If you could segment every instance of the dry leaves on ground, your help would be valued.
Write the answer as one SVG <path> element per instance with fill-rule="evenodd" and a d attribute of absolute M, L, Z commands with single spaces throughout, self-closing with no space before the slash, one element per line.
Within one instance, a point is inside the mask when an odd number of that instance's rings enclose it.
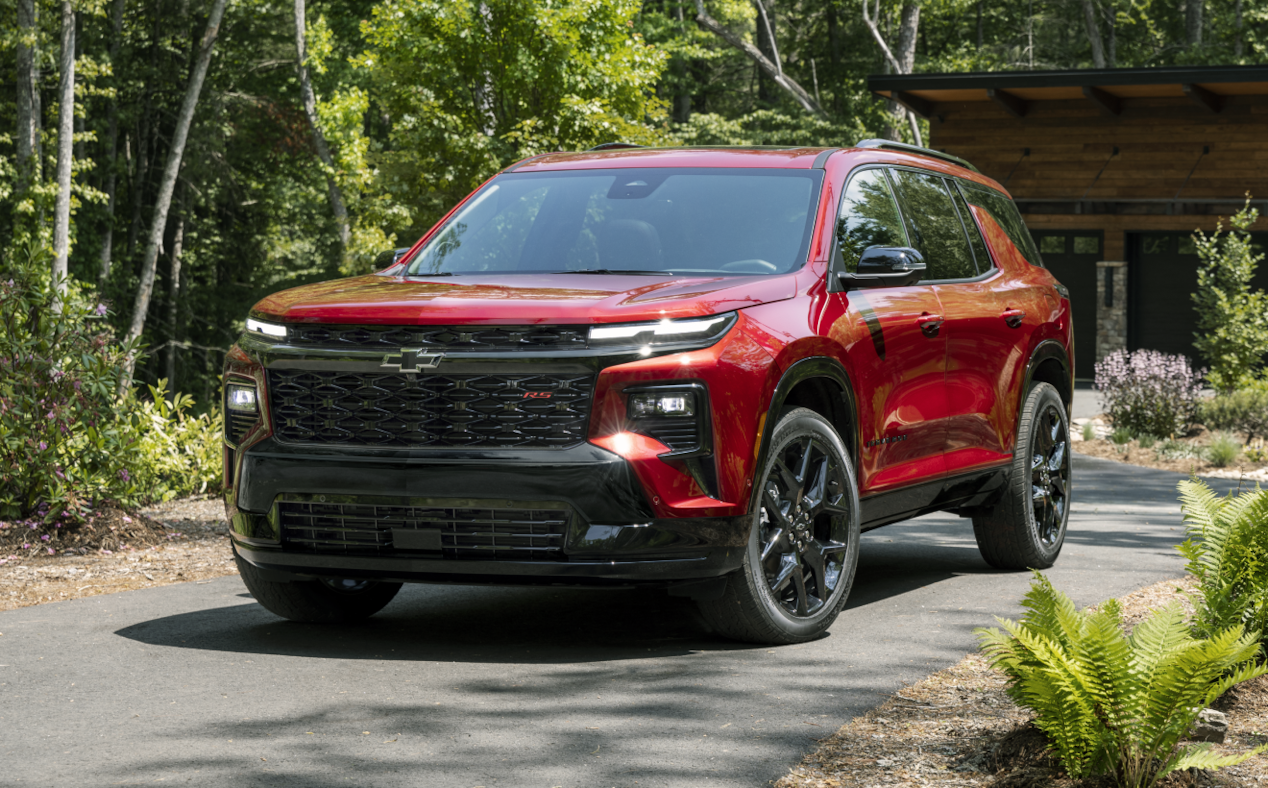
<path fill-rule="evenodd" d="M 56 555 L 37 554 L 0 565 L 0 610 L 187 581 L 201 582 L 237 572 L 227 538 L 228 530 L 222 502 L 214 497 L 193 497 L 169 502 L 132 513 L 111 510 L 100 517 L 94 528 L 68 535 Z"/>
<path fill-rule="evenodd" d="M 1062 776 L 1045 750 L 1043 736 L 1029 724 L 1031 716 L 1006 695 L 1004 677 L 977 654 L 969 654 L 961 662 L 895 694 L 883 704 L 842 727 L 775 784 L 776 788 L 827 788 L 893 786 L 948 788 L 955 786 L 990 786 L 994 788 L 1090 788 L 1103 784 L 1099 781 L 1078 782 Z M 1263 677 L 1226 696 L 1220 708 L 1229 715 L 1230 728 L 1226 743 L 1216 748 L 1225 753 L 1243 752 L 1268 741 L 1268 677 Z M 1268 780 L 1268 758 L 1262 756 L 1214 774 L 1174 774 L 1160 788 L 1214 785 L 1257 785 Z M 1193 588 L 1191 578 L 1184 581 L 1164 581 L 1123 597 L 1124 621 L 1131 627 L 1145 618 L 1150 610 L 1173 601 L 1189 604 L 1182 591 Z"/>

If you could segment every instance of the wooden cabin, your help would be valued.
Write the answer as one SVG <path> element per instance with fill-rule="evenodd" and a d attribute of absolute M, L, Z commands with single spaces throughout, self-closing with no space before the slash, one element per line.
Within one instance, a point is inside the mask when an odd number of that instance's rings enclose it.
<path fill-rule="evenodd" d="M 1046 264 L 1071 291 L 1075 323 L 1077 378 L 1091 379 L 1095 362 L 1117 348 L 1149 348 L 1198 358 L 1192 344 L 1196 321 L 1191 295 L 1196 287 L 1195 229 L 1208 232 L 1243 206 L 1249 193 L 1253 205 L 1268 215 L 1268 66 L 1236 66 L 871 76 L 868 87 L 877 95 L 897 101 L 930 122 L 929 146 L 965 158 L 1010 190 L 1038 243 Z M 1268 217 L 1254 226 L 1256 242 L 1268 246 Z M 1255 286 L 1268 290 L 1267 262 L 1258 270 Z"/>

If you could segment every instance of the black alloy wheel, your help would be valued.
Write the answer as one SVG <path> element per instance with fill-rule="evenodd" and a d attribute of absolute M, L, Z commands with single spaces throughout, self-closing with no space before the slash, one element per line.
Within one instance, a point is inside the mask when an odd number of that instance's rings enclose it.
<path fill-rule="evenodd" d="M 1048 568 L 1054 564 L 1064 543 L 1071 499 L 1071 456 L 1066 408 L 1056 389 L 1048 383 L 1035 383 L 1028 391 L 1022 403 L 1013 458 L 1007 482 L 996 500 L 972 513 L 974 534 L 984 560 L 993 567 L 1012 570 Z"/>
<path fill-rule="evenodd" d="M 760 561 L 770 595 L 791 616 L 806 617 L 816 614 L 832 595 L 840 581 L 847 549 L 849 510 L 845 488 L 847 481 L 839 464 L 820 440 L 807 434 L 784 447 L 764 481 L 759 516 Z"/>
<path fill-rule="evenodd" d="M 702 613 L 717 632 L 732 639 L 765 644 L 785 644 L 809 641 L 824 635 L 843 607 L 853 582 L 858 557 L 861 518 L 854 469 L 844 444 L 829 422 L 810 409 L 797 408 L 783 414 L 773 431 L 767 456 L 757 477 L 750 532 L 742 568 L 729 575 L 721 599 L 699 601 Z"/>
<path fill-rule="evenodd" d="M 1070 471 L 1069 439 L 1063 416 L 1058 406 L 1048 401 L 1039 414 L 1031 446 L 1031 479 L 1034 521 L 1038 540 L 1050 550 L 1061 536 L 1066 520 Z"/>

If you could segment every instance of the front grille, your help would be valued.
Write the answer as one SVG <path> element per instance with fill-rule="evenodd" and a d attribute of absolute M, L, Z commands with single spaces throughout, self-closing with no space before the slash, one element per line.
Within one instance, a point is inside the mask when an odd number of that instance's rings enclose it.
<path fill-rule="evenodd" d="M 284 548 L 294 552 L 372 556 L 390 556 L 400 554 L 428 554 L 456 560 L 479 560 L 556 561 L 565 560 L 562 549 L 571 510 L 564 508 L 504 508 L 500 506 L 382 505 L 361 499 L 354 502 L 334 503 L 283 501 L 278 504 Z M 430 541 L 437 550 L 418 546 Z M 398 547 L 397 541 L 408 543 Z"/>
<path fill-rule="evenodd" d="M 397 351 L 404 346 L 432 350 L 477 352 L 482 351 L 560 349 L 586 349 L 588 345 L 588 326 L 582 326 L 386 326 L 360 326 L 291 324 L 288 328 L 288 342 L 293 345 L 332 348 L 382 348 Z"/>
<path fill-rule="evenodd" d="M 560 448 L 579 444 L 585 438 L 594 380 L 592 375 L 496 374 L 428 374 L 414 375 L 295 370 L 269 370 L 269 392 L 275 437 L 284 442 L 389 447 L 503 447 Z"/>
<path fill-rule="evenodd" d="M 259 415 L 240 413 L 228 410 L 225 425 L 228 441 L 234 445 L 238 445 L 259 419 Z"/>

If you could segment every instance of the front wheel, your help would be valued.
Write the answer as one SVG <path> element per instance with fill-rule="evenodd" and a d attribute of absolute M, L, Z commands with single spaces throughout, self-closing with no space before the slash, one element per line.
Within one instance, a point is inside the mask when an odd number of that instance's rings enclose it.
<path fill-rule="evenodd" d="M 234 552 L 241 578 L 257 602 L 274 614 L 293 621 L 316 623 L 346 623 L 365 619 L 382 609 L 395 597 L 403 584 L 397 583 L 352 579 L 325 579 L 284 582 L 268 579 L 263 572 Z"/>
<path fill-rule="evenodd" d="M 1009 482 L 998 501 L 991 507 L 973 517 L 974 533 L 982 556 L 990 566 L 1002 569 L 1042 569 L 1054 565 L 1063 545 L 1070 505 L 1071 458 L 1066 410 L 1057 390 L 1048 383 L 1037 383 L 1028 391 L 1023 405 Z"/>
<path fill-rule="evenodd" d="M 788 644 L 813 640 L 826 632 L 842 609 L 851 588 L 857 563 L 860 534 L 860 511 L 854 470 L 845 446 L 831 425 L 819 414 L 800 407 L 785 414 L 775 428 L 767 461 L 758 478 L 759 484 L 743 566 L 730 576 L 721 599 L 700 602 L 702 613 L 717 632 L 732 639 L 765 644 Z"/>

